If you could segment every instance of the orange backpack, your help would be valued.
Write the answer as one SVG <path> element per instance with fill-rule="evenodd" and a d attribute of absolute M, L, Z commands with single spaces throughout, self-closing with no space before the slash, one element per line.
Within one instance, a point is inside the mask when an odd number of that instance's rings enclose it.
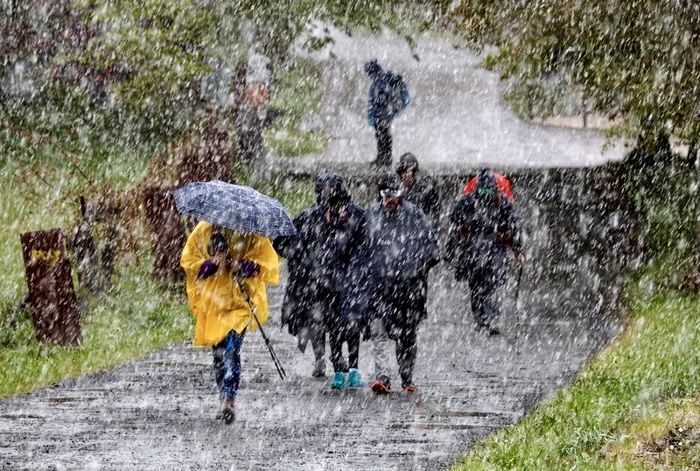
<path fill-rule="evenodd" d="M 495 177 L 498 189 L 508 197 L 511 202 L 515 202 L 512 190 L 510 181 L 504 176 L 498 173 L 494 172 L 494 177 Z M 465 195 L 476 190 L 477 186 L 477 176 L 470 178 L 460 194 Z"/>

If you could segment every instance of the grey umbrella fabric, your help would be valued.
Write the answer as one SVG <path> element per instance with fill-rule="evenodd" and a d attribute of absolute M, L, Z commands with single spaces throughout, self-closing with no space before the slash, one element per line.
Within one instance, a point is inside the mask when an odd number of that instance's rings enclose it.
<path fill-rule="evenodd" d="M 280 202 L 275 199 L 262 194 L 250 187 L 236 185 L 216 180 L 216 181 L 191 183 L 173 192 L 177 208 L 182 213 L 227 228 L 244 232 L 270 237 L 294 235 L 296 231 L 291 218 Z"/>

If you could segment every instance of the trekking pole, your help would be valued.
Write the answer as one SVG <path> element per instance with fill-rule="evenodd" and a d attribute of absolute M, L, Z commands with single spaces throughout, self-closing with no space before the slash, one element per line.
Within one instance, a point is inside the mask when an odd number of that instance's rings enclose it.
<path fill-rule="evenodd" d="M 286 379 L 286 373 L 276 355 L 269 339 L 266 335 L 260 322 L 256 314 L 256 311 L 244 286 L 240 275 L 236 275 L 235 278 L 240 289 L 245 299 L 258 326 L 262 336 L 268 348 L 278 373 L 283 381 Z"/>
<path fill-rule="evenodd" d="M 515 299 L 515 308 L 517 314 L 518 307 L 518 303 L 520 288 L 524 262 L 520 261 L 519 262 L 519 267 L 517 281 Z"/>

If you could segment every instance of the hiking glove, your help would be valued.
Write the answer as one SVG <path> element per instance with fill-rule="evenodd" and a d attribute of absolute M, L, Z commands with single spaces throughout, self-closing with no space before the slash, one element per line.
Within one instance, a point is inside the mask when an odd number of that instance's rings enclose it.
<path fill-rule="evenodd" d="M 260 272 L 260 266 L 256 263 L 252 261 L 246 260 L 240 260 L 240 265 L 239 272 L 242 277 L 252 277 L 256 275 Z"/>

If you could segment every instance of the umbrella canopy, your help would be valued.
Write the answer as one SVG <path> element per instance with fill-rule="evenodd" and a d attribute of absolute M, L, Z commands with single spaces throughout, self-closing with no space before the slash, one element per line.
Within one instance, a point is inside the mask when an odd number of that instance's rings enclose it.
<path fill-rule="evenodd" d="M 177 208 L 181 213 L 210 222 L 216 225 L 243 232 L 272 237 L 294 235 L 296 231 L 290 216 L 279 201 L 262 194 L 250 187 L 236 185 L 216 180 L 216 181 L 191 183 L 173 192 Z"/>

